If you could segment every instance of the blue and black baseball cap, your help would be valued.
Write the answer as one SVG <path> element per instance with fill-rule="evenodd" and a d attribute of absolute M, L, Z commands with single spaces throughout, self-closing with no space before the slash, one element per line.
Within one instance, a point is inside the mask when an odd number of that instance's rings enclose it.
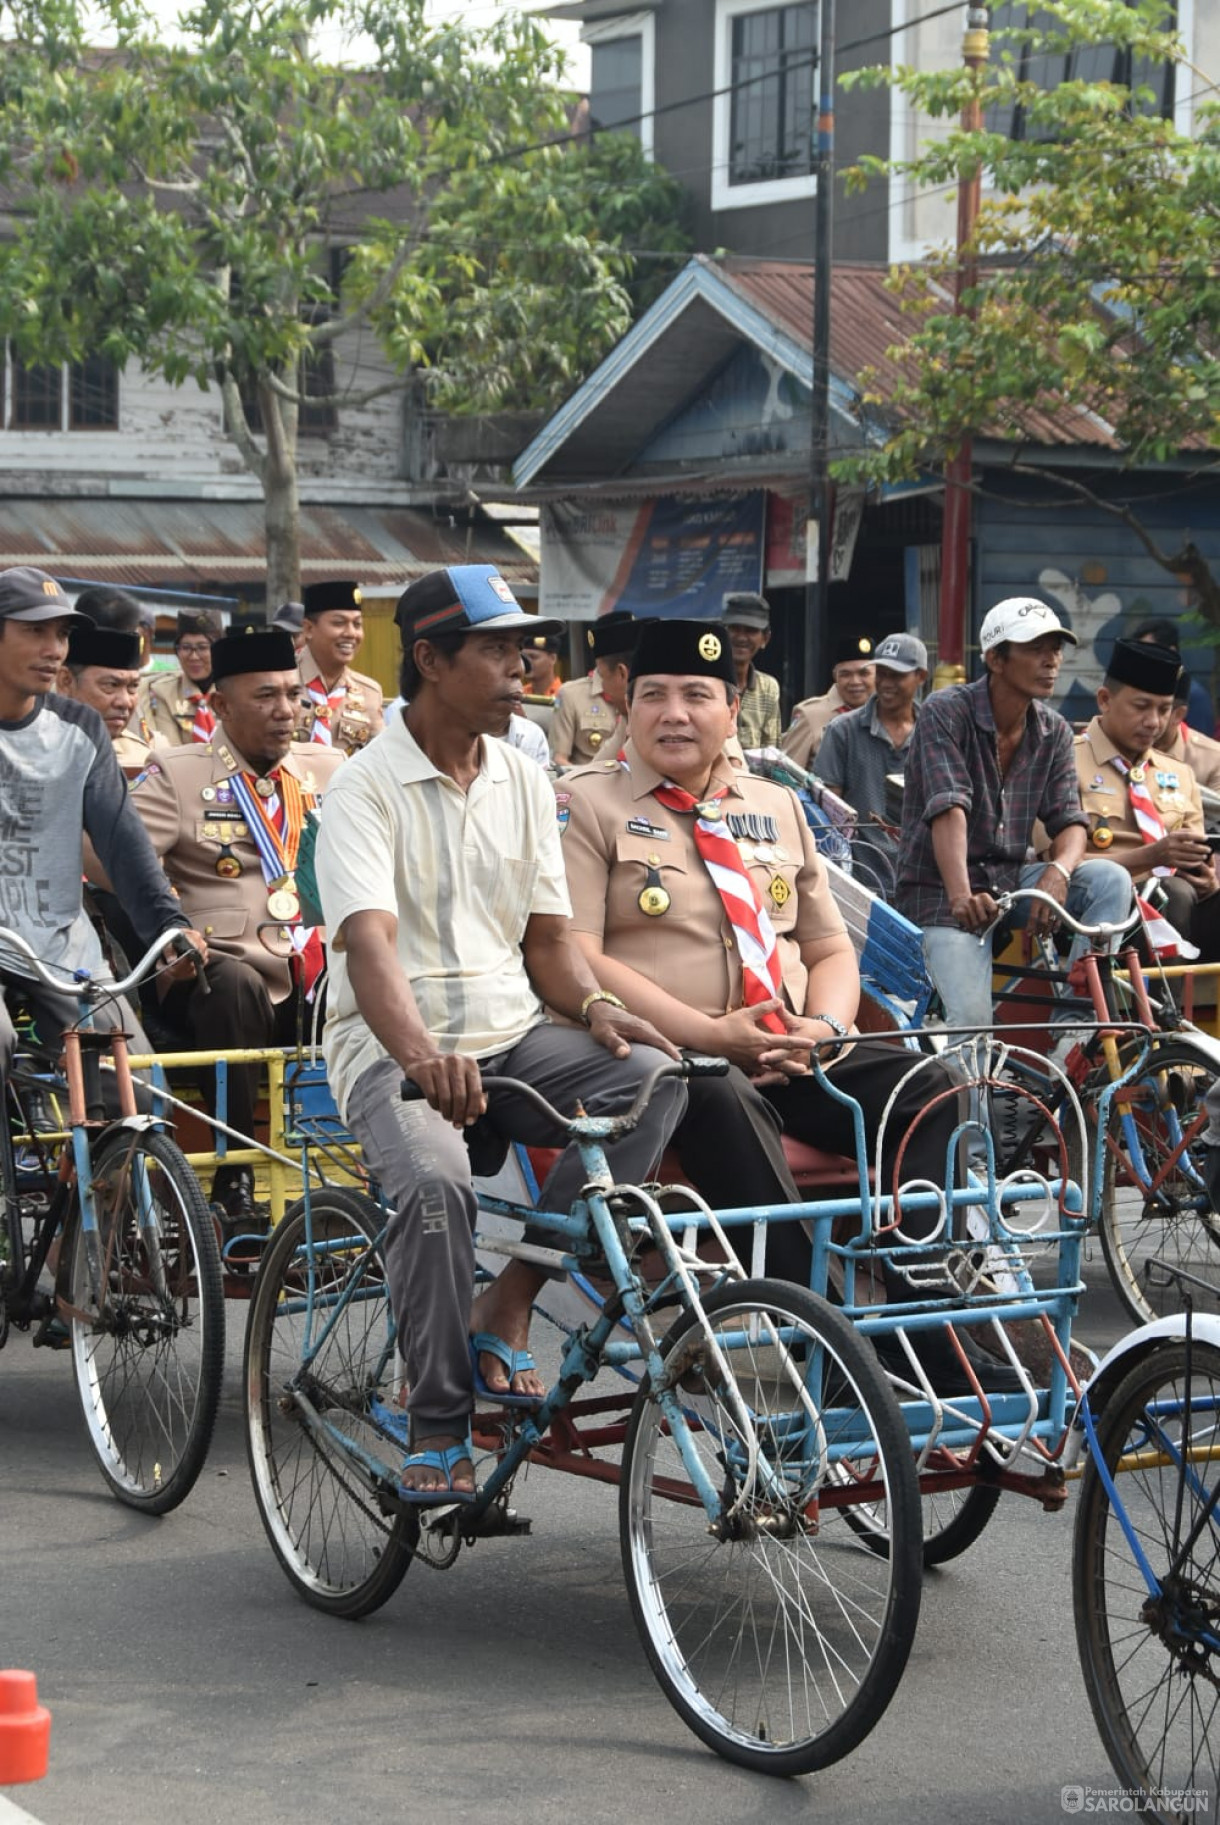
<path fill-rule="evenodd" d="M 495 632 L 518 629 L 536 636 L 562 631 L 563 623 L 528 614 L 515 598 L 508 584 L 493 565 L 463 565 L 435 571 L 409 585 L 398 600 L 395 615 L 405 648 L 416 640 L 443 634 L 466 632 Z"/>

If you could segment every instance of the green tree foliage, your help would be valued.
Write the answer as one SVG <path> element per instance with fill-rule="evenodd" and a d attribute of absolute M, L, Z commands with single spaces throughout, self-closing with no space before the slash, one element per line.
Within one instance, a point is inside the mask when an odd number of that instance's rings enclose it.
<path fill-rule="evenodd" d="M 676 186 L 623 135 L 572 145 L 560 54 L 536 20 L 508 14 L 486 30 L 424 21 L 424 0 L 199 0 L 169 42 L 136 0 L 0 0 L 0 179 L 9 233 L 0 246 L 0 329 L 26 361 L 79 360 L 93 353 L 222 393 L 228 432 L 265 494 L 269 598 L 299 595 L 297 441 L 305 373 L 315 403 L 360 404 L 425 372 L 435 404 L 444 409 L 549 408 L 595 365 L 630 324 L 641 286 L 666 279 L 685 248 Z M 316 383 L 326 349 L 361 333 L 376 335 L 402 379 L 327 403 Z M 323 61 L 312 48 L 321 30 L 346 30 L 362 51 L 359 68 Z M 344 249 L 342 281 L 335 292 L 328 250 Z"/>
<path fill-rule="evenodd" d="M 868 71 L 865 82 L 891 81 L 924 114 L 952 124 L 909 162 L 864 160 L 848 180 L 858 185 L 883 172 L 900 172 L 922 186 L 954 186 L 962 175 L 982 171 L 983 194 L 973 246 L 979 280 L 962 298 L 971 314 L 955 314 L 951 300 L 958 255 L 944 247 L 926 267 L 891 275 L 912 321 L 909 341 L 892 351 L 910 376 L 882 401 L 874 386 L 869 403 L 884 406 L 889 432 L 883 446 L 849 467 L 853 476 L 896 480 L 940 464 L 973 435 L 1012 443 L 1016 468 L 1032 408 L 1091 412 L 1111 426 L 1129 468 L 1197 454 L 1199 469 L 1211 468 L 1220 427 L 1220 111 L 1208 80 L 1186 62 L 1167 0 L 1043 0 L 1024 27 L 995 32 L 985 69 Z M 1160 564 L 1191 581 L 1206 617 L 1220 624 L 1220 587 L 1194 545 L 1165 549 L 1129 506 L 1098 502 L 1127 521 Z M 1040 62 L 1109 45 L 1129 51 L 1134 74 L 1129 84 L 1073 78 L 1044 88 L 1021 73 L 1055 66 Z M 1158 112 L 1149 76 L 1168 60 L 1177 64 L 1176 81 L 1197 93 L 1193 133 L 1187 137 Z M 983 130 L 966 133 L 958 123 L 966 101 L 976 94 L 983 105 Z M 994 128 L 1012 117 L 1020 109 L 1025 137 L 1012 138 Z M 1084 477 L 1067 480 L 1062 485 L 1096 501 Z"/>

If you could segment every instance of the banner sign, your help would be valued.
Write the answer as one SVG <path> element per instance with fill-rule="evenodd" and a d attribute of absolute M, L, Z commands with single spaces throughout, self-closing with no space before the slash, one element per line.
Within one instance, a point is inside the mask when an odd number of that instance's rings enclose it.
<path fill-rule="evenodd" d="M 761 589 L 764 549 L 764 493 L 756 490 L 744 495 L 702 499 L 671 497 L 636 502 L 552 503 L 541 510 L 541 615 L 564 620 L 592 620 L 616 607 L 641 616 L 718 617 L 726 592 Z"/>

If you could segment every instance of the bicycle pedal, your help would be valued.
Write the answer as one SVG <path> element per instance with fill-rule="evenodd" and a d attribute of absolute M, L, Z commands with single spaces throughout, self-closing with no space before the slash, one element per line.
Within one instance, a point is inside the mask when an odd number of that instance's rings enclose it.
<path fill-rule="evenodd" d="M 517 1510 L 495 1504 L 477 1518 L 460 1525 L 462 1533 L 467 1537 L 484 1538 L 509 1537 L 523 1537 L 532 1534 L 532 1520 L 519 1514 Z"/>
<path fill-rule="evenodd" d="M 33 1348 L 47 1348 L 55 1350 L 65 1350 L 71 1347 L 71 1332 L 57 1313 L 51 1312 L 44 1317 L 31 1339 Z"/>

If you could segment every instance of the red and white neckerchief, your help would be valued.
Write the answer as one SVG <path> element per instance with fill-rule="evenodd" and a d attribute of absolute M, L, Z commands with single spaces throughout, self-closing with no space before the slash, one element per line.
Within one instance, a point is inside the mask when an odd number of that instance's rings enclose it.
<path fill-rule="evenodd" d="M 346 686 L 341 684 L 328 693 L 320 677 L 309 681 L 306 686 L 307 695 L 314 706 L 315 712 L 311 735 L 312 741 L 329 747 L 333 745 L 332 720 L 342 712 L 346 699 Z"/>
<path fill-rule="evenodd" d="M 191 737 L 194 742 L 202 744 L 210 743 L 217 727 L 217 720 L 211 707 L 209 692 L 196 691 L 190 694 L 188 702 L 193 712 Z"/>
<path fill-rule="evenodd" d="M 1111 763 L 1126 781 L 1131 809 L 1144 844 L 1151 845 L 1163 839 L 1167 833 L 1162 819 L 1147 789 L 1144 765 L 1133 766 L 1122 756 L 1114 755 Z M 1154 876 L 1163 877 L 1172 875 L 1175 871 L 1172 867 L 1160 865 L 1150 871 Z"/>
<path fill-rule="evenodd" d="M 653 797 L 669 810 L 695 813 L 694 832 L 695 845 L 717 889 L 730 924 L 743 971 L 745 1004 L 752 1007 L 770 999 L 782 999 L 782 977 L 775 932 L 752 877 L 746 868 L 737 845 L 721 818 L 717 802 L 728 794 L 728 786 L 701 800 L 669 781 L 653 789 Z M 759 1024 L 781 1035 L 787 1030 L 777 1011 L 762 1015 Z"/>

